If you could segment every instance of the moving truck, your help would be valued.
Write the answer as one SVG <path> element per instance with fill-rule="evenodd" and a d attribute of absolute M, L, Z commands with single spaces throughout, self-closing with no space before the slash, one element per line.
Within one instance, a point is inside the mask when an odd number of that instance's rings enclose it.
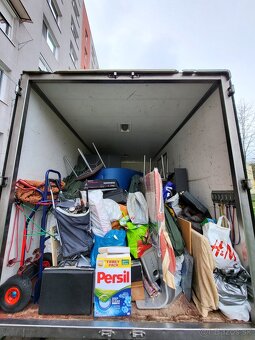
<path fill-rule="evenodd" d="M 33 72 L 24 72 L 16 93 L 8 147 L 1 184 L 0 216 L 1 284 L 17 272 L 20 263 L 7 267 L 8 255 L 12 236 L 14 217 L 14 194 L 15 182 L 19 179 L 29 179 L 44 180 L 44 174 L 49 169 L 58 170 L 64 178 L 71 172 L 62 158 L 67 157 L 71 164 L 77 164 L 77 148 L 82 149 L 84 154 L 92 152 L 91 148 L 93 141 L 103 155 L 113 155 L 112 160 L 118 158 L 122 167 L 143 171 L 144 154 L 156 167 L 163 154 L 167 156 L 169 173 L 176 168 L 186 168 L 188 173 L 189 192 L 206 205 L 213 216 L 212 191 L 234 191 L 238 223 L 242 240 L 235 248 L 243 264 L 250 272 L 252 283 L 249 287 L 249 297 L 252 307 L 251 322 L 216 321 L 212 317 L 195 319 L 183 309 L 183 315 L 178 314 L 175 307 L 168 316 L 167 312 L 156 315 L 154 310 L 143 311 L 133 310 L 131 318 L 106 320 L 89 317 L 38 316 L 36 306 L 31 303 L 25 313 L 11 314 L 0 312 L 0 336 L 79 338 L 99 339 L 103 338 L 122 339 L 140 338 L 149 339 L 183 339 L 187 337 L 211 339 L 217 336 L 232 339 L 245 336 L 245 339 L 255 339 L 255 312 L 253 301 L 255 286 L 255 254 L 254 219 L 248 182 L 238 129 L 233 87 L 230 72 L 226 70 L 185 70 L 181 72 L 174 70 L 90 70 L 86 71 L 60 71 L 55 73 Z M 19 232 L 19 245 L 23 236 Z M 149 171 L 148 161 L 145 172 Z"/>

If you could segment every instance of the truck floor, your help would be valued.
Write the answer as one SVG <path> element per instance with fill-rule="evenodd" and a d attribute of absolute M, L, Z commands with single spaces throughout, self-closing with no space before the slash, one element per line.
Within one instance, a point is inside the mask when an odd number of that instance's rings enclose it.
<path fill-rule="evenodd" d="M 226 317 L 219 311 L 210 312 L 206 318 L 200 316 L 193 302 L 188 302 L 184 295 L 182 294 L 171 304 L 167 308 L 159 310 L 138 310 L 134 302 L 132 305 L 132 313 L 131 317 L 127 318 L 118 318 L 118 320 L 140 321 L 144 321 L 171 322 L 211 322 L 220 323 L 218 322 L 227 323 L 244 323 L 241 321 L 236 321 L 230 320 Z M 11 314 L 4 313 L 0 310 L 0 319 L 14 319 L 55 320 L 59 319 L 64 320 L 94 320 L 93 316 L 77 315 L 38 315 L 38 305 L 31 304 L 19 313 Z M 107 318 L 100 318 L 100 320 L 107 320 Z"/>

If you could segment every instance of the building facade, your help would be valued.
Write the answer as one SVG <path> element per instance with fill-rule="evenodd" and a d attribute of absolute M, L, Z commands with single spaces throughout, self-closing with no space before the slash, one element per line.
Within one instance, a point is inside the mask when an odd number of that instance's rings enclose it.
<path fill-rule="evenodd" d="M 15 96 L 15 92 L 18 87 L 18 81 L 23 70 L 38 70 L 52 72 L 59 70 L 66 70 L 98 68 L 98 64 L 88 19 L 85 7 L 84 0 L 0 0 L 0 177 L 2 173 L 12 115 Z"/>

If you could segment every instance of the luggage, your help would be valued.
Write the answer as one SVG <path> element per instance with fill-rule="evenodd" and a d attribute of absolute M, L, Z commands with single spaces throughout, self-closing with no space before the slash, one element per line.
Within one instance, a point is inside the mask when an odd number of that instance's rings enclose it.
<path fill-rule="evenodd" d="M 103 194 L 103 198 L 106 199 L 111 199 L 120 204 L 126 204 L 127 202 L 127 195 L 128 195 L 126 191 L 125 190 L 121 188 L 117 188 L 117 189 L 109 191 L 105 191 Z"/>
<path fill-rule="evenodd" d="M 55 268 L 45 268 L 42 277 L 42 284 L 39 305 L 39 314 L 72 315 L 90 315 L 92 312 L 92 296 L 94 276 L 94 270 L 90 268 L 77 268 L 63 267 Z"/>
<path fill-rule="evenodd" d="M 195 209 L 197 210 L 207 217 L 211 217 L 209 212 L 207 208 L 198 200 L 190 193 L 187 191 L 185 191 L 180 193 L 180 200 L 186 205 L 190 206 Z"/>

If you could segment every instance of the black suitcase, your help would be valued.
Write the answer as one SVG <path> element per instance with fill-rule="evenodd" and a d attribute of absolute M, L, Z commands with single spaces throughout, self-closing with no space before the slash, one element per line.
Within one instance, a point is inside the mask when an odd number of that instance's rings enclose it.
<path fill-rule="evenodd" d="M 94 269 L 90 268 L 78 268 L 64 267 L 57 268 L 51 267 L 53 268 L 47 268 L 43 271 L 42 282 L 39 304 L 39 314 L 72 315 L 90 315 L 92 312 L 93 286 L 94 276 Z"/>
<path fill-rule="evenodd" d="M 111 199 L 120 204 L 126 204 L 127 202 L 127 197 L 128 193 L 123 189 L 121 188 L 117 188 L 117 189 L 109 191 L 103 193 L 103 197 L 104 199 L 108 198 Z"/>
<path fill-rule="evenodd" d="M 195 209 L 207 217 L 210 217 L 210 214 L 207 208 L 198 200 L 191 194 L 187 191 L 185 191 L 180 193 L 180 201 L 194 209 Z"/>

